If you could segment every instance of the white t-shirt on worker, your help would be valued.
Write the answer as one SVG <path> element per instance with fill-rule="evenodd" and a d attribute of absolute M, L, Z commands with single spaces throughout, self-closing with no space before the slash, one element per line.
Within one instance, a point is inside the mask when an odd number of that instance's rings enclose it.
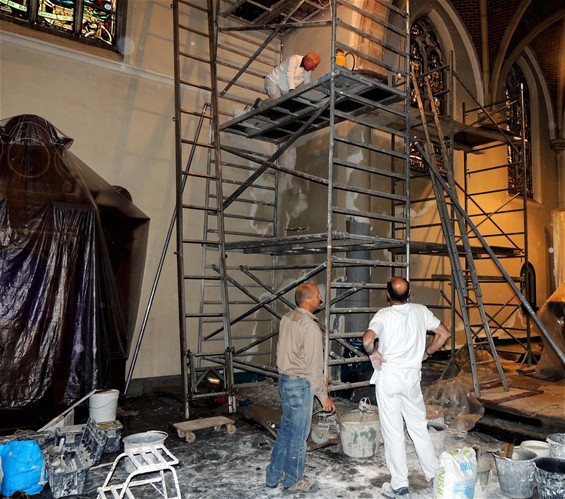
<path fill-rule="evenodd" d="M 384 359 L 383 368 L 420 369 L 426 345 L 426 332 L 436 330 L 441 321 L 424 305 L 411 303 L 405 303 L 381 309 L 374 316 L 370 322 L 368 328 L 374 331 L 379 339 L 378 348 Z"/>

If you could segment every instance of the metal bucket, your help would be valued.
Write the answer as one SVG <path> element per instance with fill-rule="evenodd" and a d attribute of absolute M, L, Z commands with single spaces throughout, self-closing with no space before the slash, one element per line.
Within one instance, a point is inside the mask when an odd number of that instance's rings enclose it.
<path fill-rule="evenodd" d="M 508 496 L 514 499 L 526 499 L 532 497 L 535 484 L 534 477 L 535 470 L 534 463 L 536 456 L 535 452 L 514 448 L 511 459 L 497 455 L 494 455 L 499 481 L 501 491 Z"/>
<path fill-rule="evenodd" d="M 340 430 L 340 434 L 343 452 L 350 457 L 370 457 L 375 454 L 379 445 L 382 441 L 381 429 L 377 411 L 366 411 L 354 410 L 339 416 Z"/>
<path fill-rule="evenodd" d="M 565 433 L 555 433 L 549 435 L 546 439 L 549 445 L 549 457 L 557 458 L 561 459 L 565 459 Z"/>
<path fill-rule="evenodd" d="M 565 498 L 565 460 L 551 457 L 537 458 L 534 463 L 535 469 L 535 480 L 538 492 L 539 499 L 561 499 Z"/>
<path fill-rule="evenodd" d="M 124 452 L 133 451 L 137 451 L 145 447 L 153 447 L 157 445 L 163 444 L 168 435 L 166 432 L 154 430 L 130 435 L 123 438 L 124 448 Z M 129 458 L 125 458 L 125 468 L 129 473 L 134 472 L 136 468 Z M 146 461 L 154 461 L 151 453 L 146 453 Z"/>

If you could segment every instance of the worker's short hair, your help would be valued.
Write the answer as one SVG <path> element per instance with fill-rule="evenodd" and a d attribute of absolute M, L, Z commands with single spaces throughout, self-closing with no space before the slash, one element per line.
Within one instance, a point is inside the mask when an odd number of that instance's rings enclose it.
<path fill-rule="evenodd" d="M 296 288 L 295 293 L 295 302 L 297 306 L 301 306 L 307 298 L 311 298 L 314 294 L 317 286 L 312 283 L 302 283 Z"/>
<path fill-rule="evenodd" d="M 320 62 L 320 57 L 318 53 L 317 52 L 309 51 L 304 57 L 304 58 L 309 60 L 314 63 L 319 64 Z"/>

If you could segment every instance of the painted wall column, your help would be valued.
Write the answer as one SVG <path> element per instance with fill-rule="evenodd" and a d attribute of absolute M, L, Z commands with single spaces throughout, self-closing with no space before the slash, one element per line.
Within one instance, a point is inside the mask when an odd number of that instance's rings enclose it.
<path fill-rule="evenodd" d="M 559 209 L 565 209 L 565 142 L 565 138 L 558 138 L 550 141 L 550 146 L 552 150 L 556 153 L 557 159 L 558 176 L 559 188 Z"/>

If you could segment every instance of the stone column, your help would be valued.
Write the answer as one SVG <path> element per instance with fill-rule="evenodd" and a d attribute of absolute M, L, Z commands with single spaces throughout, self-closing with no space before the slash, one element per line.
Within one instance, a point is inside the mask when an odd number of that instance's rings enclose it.
<path fill-rule="evenodd" d="M 555 152 L 557 156 L 558 175 L 559 191 L 559 209 L 565 209 L 565 138 L 558 138 L 550 141 L 551 150 Z"/>

